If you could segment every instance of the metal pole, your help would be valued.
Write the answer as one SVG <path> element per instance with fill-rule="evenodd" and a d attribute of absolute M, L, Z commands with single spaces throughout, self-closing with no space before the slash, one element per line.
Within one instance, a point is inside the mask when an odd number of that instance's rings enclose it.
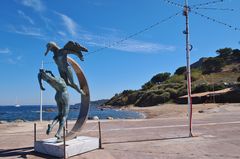
<path fill-rule="evenodd" d="M 187 82 L 188 98 L 188 110 L 189 126 L 189 137 L 192 137 L 192 106 L 191 89 L 191 76 L 190 59 L 190 53 L 189 44 L 190 46 L 189 41 L 189 11 L 188 0 L 185 0 L 184 13 L 185 18 L 186 16 L 186 31 L 185 29 L 186 37 L 186 51 L 187 67 Z"/>
<path fill-rule="evenodd" d="M 99 149 L 102 149 L 102 145 L 101 134 L 101 126 L 100 121 L 98 121 L 99 133 Z"/>
<path fill-rule="evenodd" d="M 36 123 L 34 123 L 34 144 L 35 146 L 36 138 Z"/>
<path fill-rule="evenodd" d="M 43 102 L 41 101 L 43 101 L 43 97 L 41 96 L 43 96 L 43 92 L 40 88 L 40 122 L 42 122 L 42 106 Z M 43 66 L 43 60 L 41 64 L 41 69 L 45 68 Z"/>
<path fill-rule="evenodd" d="M 68 120 L 66 118 L 66 133 L 68 133 Z"/>

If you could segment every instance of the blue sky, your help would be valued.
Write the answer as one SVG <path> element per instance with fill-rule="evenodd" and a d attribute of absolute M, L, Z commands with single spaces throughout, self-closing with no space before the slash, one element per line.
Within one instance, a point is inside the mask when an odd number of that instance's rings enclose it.
<path fill-rule="evenodd" d="M 15 104 L 17 97 L 20 104 L 39 104 L 39 86 L 37 80 L 37 74 L 42 60 L 45 62 L 44 67 L 53 71 L 56 76 L 59 76 L 56 67 L 53 63 L 52 54 L 44 57 L 47 42 L 54 41 L 62 46 L 69 40 L 77 41 L 84 46 L 91 52 L 120 40 L 180 11 L 181 8 L 167 4 L 162 0 L 124 0 L 120 1 L 106 0 L 73 0 L 69 1 L 65 0 L 60 1 L 58 0 L 44 1 L 38 0 L 1 0 L 0 21 L 0 70 L 1 74 L 0 83 L 1 92 L 0 105 L 8 105 Z M 78 61 L 83 69 L 88 80 L 90 88 L 92 100 L 112 97 L 115 93 L 119 93 L 125 89 L 138 89 L 154 75 L 160 72 L 169 72 L 173 73 L 177 67 L 182 66 L 186 64 L 185 55 L 185 38 L 183 32 L 185 23 L 183 15 L 179 15 L 159 25 L 120 44 L 85 57 L 85 62 Z M 192 13 L 190 15 L 190 38 L 193 49 L 191 53 L 191 61 L 193 62 L 202 57 L 215 56 L 215 50 L 224 47 L 240 48 L 240 32 L 222 25 L 215 23 Z M 235 11 L 229 11 L 198 9 L 196 11 L 240 28 L 240 0 L 225 0 L 224 2 L 206 6 L 213 8 L 231 8 Z M 54 90 L 45 83 L 46 90 L 44 93 L 44 104 L 54 104 Z M 71 104 L 76 103 L 80 101 L 79 95 L 73 90 L 69 88 L 71 96 Z M 210 1 L 208 0 L 191 0 L 189 4 L 204 3 Z M 183 5 L 184 0 L 172 0 Z"/>

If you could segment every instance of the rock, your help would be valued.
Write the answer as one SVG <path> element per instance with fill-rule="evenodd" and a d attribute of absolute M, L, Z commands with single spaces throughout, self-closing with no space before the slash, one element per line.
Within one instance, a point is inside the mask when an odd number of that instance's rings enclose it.
<path fill-rule="evenodd" d="M 198 113 L 204 113 L 204 110 L 199 110 Z"/>
<path fill-rule="evenodd" d="M 18 123 L 20 123 L 25 122 L 25 121 L 21 119 L 17 119 L 13 122 Z"/>
<path fill-rule="evenodd" d="M 89 120 L 99 120 L 99 117 L 98 116 L 94 116 L 92 117 L 88 117 Z"/>
<path fill-rule="evenodd" d="M 97 116 L 93 116 L 93 118 L 91 119 L 95 120 L 99 120 L 99 117 Z"/>
<path fill-rule="evenodd" d="M 54 112 L 54 109 L 49 108 L 49 109 L 44 110 L 47 112 Z"/>
<path fill-rule="evenodd" d="M 108 120 L 113 120 L 115 118 L 108 116 L 110 117 L 107 117 Z"/>
<path fill-rule="evenodd" d="M 0 121 L 0 124 L 5 124 L 9 122 L 6 121 Z"/>

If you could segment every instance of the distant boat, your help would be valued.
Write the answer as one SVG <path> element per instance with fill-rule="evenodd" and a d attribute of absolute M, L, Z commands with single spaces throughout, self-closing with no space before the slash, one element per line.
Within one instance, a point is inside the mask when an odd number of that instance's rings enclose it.
<path fill-rule="evenodd" d="M 18 98 L 16 96 L 16 102 L 15 107 L 20 107 L 21 106 L 18 102 Z"/>
<path fill-rule="evenodd" d="M 16 104 L 15 107 L 20 107 L 22 105 Z"/>

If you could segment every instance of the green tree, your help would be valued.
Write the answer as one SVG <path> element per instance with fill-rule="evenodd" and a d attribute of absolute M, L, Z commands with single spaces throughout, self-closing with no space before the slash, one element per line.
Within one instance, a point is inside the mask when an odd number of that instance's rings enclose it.
<path fill-rule="evenodd" d="M 202 67 L 204 75 L 205 74 L 207 74 L 215 72 L 220 72 L 222 67 L 224 66 L 224 60 L 221 58 L 215 58 L 211 57 L 209 58 L 203 62 Z"/>
<path fill-rule="evenodd" d="M 225 48 L 216 50 L 216 53 L 221 57 L 225 57 L 231 55 L 232 51 L 233 52 L 232 48 L 226 48 L 228 47 Z"/>
<path fill-rule="evenodd" d="M 150 89 L 153 85 L 154 84 L 150 81 L 148 82 L 143 85 L 142 84 L 142 89 L 145 90 Z"/>
<path fill-rule="evenodd" d="M 171 73 L 167 72 L 163 73 L 160 73 L 152 77 L 152 79 L 150 81 L 155 84 L 156 83 L 163 82 L 170 78 Z"/>
<path fill-rule="evenodd" d="M 181 66 L 183 67 L 180 67 L 176 70 L 174 74 L 177 75 L 181 75 L 185 73 L 186 71 L 186 66 Z"/>

